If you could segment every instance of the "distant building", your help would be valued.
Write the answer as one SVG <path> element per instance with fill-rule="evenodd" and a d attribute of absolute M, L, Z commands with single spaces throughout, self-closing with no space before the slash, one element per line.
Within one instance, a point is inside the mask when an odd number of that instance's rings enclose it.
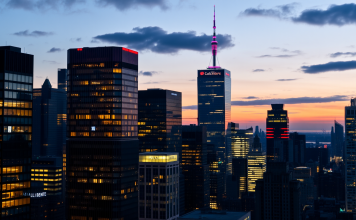
<path fill-rule="evenodd" d="M 279 152 L 274 152 L 275 150 L 275 142 L 281 140 L 287 140 L 289 137 L 289 120 L 287 110 L 283 109 L 284 104 L 272 104 L 272 110 L 268 110 L 268 113 L 266 121 L 267 137 L 267 161 L 273 160 L 275 154 L 282 154 Z"/>
<path fill-rule="evenodd" d="M 171 220 L 179 218 L 179 162 L 178 153 L 162 152 L 148 152 L 144 153 L 140 153 L 139 158 L 139 220 L 152 219 L 158 219 Z"/>
<path fill-rule="evenodd" d="M 32 159 L 31 178 L 31 213 L 32 219 L 41 220 L 49 219 L 58 220 L 62 220 L 65 218 L 64 197 L 64 181 L 62 165 L 62 157 L 37 157 Z"/>
<path fill-rule="evenodd" d="M 288 163 L 280 162 L 270 162 L 267 166 L 267 170 L 263 177 L 263 180 L 256 180 L 255 211 L 257 220 L 277 219 L 300 220 L 301 218 L 300 187 L 299 181 L 293 180 L 288 168 Z"/>
<path fill-rule="evenodd" d="M 33 119 L 36 123 L 33 124 L 33 156 L 47 156 L 62 157 L 63 155 L 66 144 L 66 121 L 67 105 L 66 100 L 67 94 L 65 90 L 52 88 L 50 81 L 46 79 L 43 84 L 41 89 L 33 89 Z"/>
<path fill-rule="evenodd" d="M 206 211 L 202 210 L 195 210 L 180 217 L 177 219 L 192 220 L 200 219 L 209 220 L 250 220 L 251 216 L 250 212 L 242 212 L 218 211 L 210 210 Z"/>
<path fill-rule="evenodd" d="M 247 158 L 247 155 L 251 146 L 252 146 L 253 140 L 253 129 L 252 127 L 247 129 L 240 129 L 235 127 L 235 123 L 231 123 L 231 157 L 234 158 Z"/>
<path fill-rule="evenodd" d="M 10 46 L 2 46 L 0 49 L 0 79 L 2 79 L 0 109 L 1 114 L 0 119 L 2 126 L 0 133 L 1 137 L 0 155 L 1 159 L 0 163 L 1 193 L 2 193 L 1 200 L 2 206 L 0 219 L 4 220 L 23 219 L 30 219 L 30 203 L 31 183 L 30 185 L 31 175 L 32 135 L 33 128 L 32 117 L 32 97 L 34 60 L 34 56 L 29 54 L 21 53 L 21 48 Z"/>
<path fill-rule="evenodd" d="M 210 189 L 209 166 L 207 160 L 207 152 L 206 131 L 206 127 L 200 126 L 191 125 L 189 126 L 183 126 L 182 129 L 182 172 L 184 176 L 185 192 L 185 213 L 198 209 L 209 208 L 210 193 Z"/>
<path fill-rule="evenodd" d="M 332 151 L 332 155 L 329 156 L 336 157 L 344 157 L 344 127 L 339 123 L 336 120 L 334 121 L 335 125 L 335 131 L 332 135 L 331 140 L 332 138 L 332 147 L 331 145 Z"/>
<path fill-rule="evenodd" d="M 248 192 L 255 192 L 256 181 L 260 179 L 263 179 L 263 175 L 266 171 L 266 153 L 262 151 L 262 145 L 261 145 L 259 137 L 256 135 L 254 138 L 253 146 L 251 147 L 247 157 L 248 169 L 248 175 L 247 173 L 248 178 L 248 182 L 247 186 L 248 188 Z"/>
<path fill-rule="evenodd" d="M 315 162 L 319 162 L 319 170 L 321 170 L 325 167 L 326 167 L 329 162 L 328 149 L 326 148 L 306 148 L 305 151 L 305 161 L 307 161 L 311 160 Z"/>
<path fill-rule="evenodd" d="M 58 71 L 57 80 L 58 85 L 58 89 L 60 89 L 66 91 L 67 91 L 67 69 L 60 69 L 59 67 Z"/>
<path fill-rule="evenodd" d="M 346 189 L 346 212 L 352 212 L 356 213 L 356 169 L 355 171 L 356 163 L 356 132 L 355 134 L 356 128 L 356 98 L 351 99 L 351 105 L 345 107 L 345 161 L 345 175 L 346 181 L 345 179 Z"/>
<path fill-rule="evenodd" d="M 318 190 L 317 195 L 318 193 L 318 197 L 334 198 L 338 201 L 345 201 L 345 179 L 341 172 L 333 172 L 329 170 L 330 171 L 322 171 L 318 174 L 317 178 Z M 347 195 L 346 193 L 347 197 L 350 197 Z"/>
<path fill-rule="evenodd" d="M 290 151 L 288 156 L 288 162 L 293 163 L 300 166 L 303 165 L 304 165 L 305 161 L 304 159 L 306 146 L 306 137 L 305 135 L 301 135 L 296 132 L 292 133 L 290 133 L 289 138 L 289 147 Z"/>
<path fill-rule="evenodd" d="M 247 158 L 241 158 L 232 158 L 232 175 L 227 176 L 226 194 L 227 198 L 237 199 L 241 199 L 242 194 L 247 192 Z"/>

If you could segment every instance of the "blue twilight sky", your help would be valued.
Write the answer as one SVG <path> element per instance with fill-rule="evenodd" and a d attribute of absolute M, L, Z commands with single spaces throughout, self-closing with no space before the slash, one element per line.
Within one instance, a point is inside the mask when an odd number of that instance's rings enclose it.
<path fill-rule="evenodd" d="M 57 87 L 56 68 L 66 68 L 66 50 L 70 48 L 106 46 L 124 46 L 139 51 L 139 89 L 154 88 L 172 89 L 183 93 L 184 123 L 193 123 L 196 116 L 195 106 L 197 102 L 196 85 L 196 70 L 208 67 L 211 57 L 210 46 L 213 18 L 213 6 L 216 5 L 217 30 L 219 46 L 218 58 L 220 66 L 232 71 L 232 121 L 240 123 L 240 127 L 259 125 L 263 128 L 269 104 L 283 102 L 290 113 L 291 130 L 329 130 L 335 119 L 343 124 L 344 105 L 348 105 L 348 99 L 356 94 L 354 73 L 356 68 L 356 5 L 349 1 L 313 0 L 292 1 L 272 0 L 268 1 L 254 0 L 247 1 L 225 0 L 216 1 L 208 0 L 0 0 L 0 24 L 1 28 L 0 45 L 11 45 L 20 47 L 35 56 L 35 87 L 40 87 L 47 76 L 54 87 Z"/>

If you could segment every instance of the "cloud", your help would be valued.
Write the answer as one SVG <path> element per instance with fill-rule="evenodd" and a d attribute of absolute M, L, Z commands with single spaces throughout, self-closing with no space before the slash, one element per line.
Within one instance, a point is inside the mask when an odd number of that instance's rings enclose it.
<path fill-rule="evenodd" d="M 44 78 L 41 76 L 36 76 L 36 78 Z"/>
<path fill-rule="evenodd" d="M 348 96 L 340 95 L 334 95 L 336 96 L 322 97 L 299 97 L 295 98 L 275 99 L 262 99 L 258 100 L 240 101 L 233 101 L 232 100 L 231 105 L 236 106 L 254 106 L 267 105 L 280 103 L 281 104 L 296 104 L 317 103 L 325 103 L 341 101 L 348 101 L 349 97 Z M 197 106 L 195 105 L 191 105 L 189 106 L 183 106 L 182 109 L 189 110 L 197 110 Z"/>
<path fill-rule="evenodd" d="M 335 5 L 331 5 L 328 9 L 324 10 L 316 9 L 309 9 L 302 12 L 300 16 L 297 17 L 292 19 L 295 22 L 307 23 L 307 24 L 323 26 L 321 25 L 334 25 L 341 26 L 349 24 L 355 24 L 356 22 L 356 4 L 350 3 L 352 4 Z"/>
<path fill-rule="evenodd" d="M 257 99 L 259 97 L 253 96 L 249 96 L 244 98 L 242 99 Z"/>
<path fill-rule="evenodd" d="M 263 55 L 256 57 L 259 58 L 289 58 L 297 56 L 298 55 L 290 55 L 285 54 L 281 55 Z"/>
<path fill-rule="evenodd" d="M 324 103 L 340 101 L 348 101 L 348 96 L 340 95 L 334 95 L 336 96 L 322 97 L 300 97 L 296 98 L 276 99 L 263 99 L 259 100 L 243 101 L 232 101 L 231 103 L 232 105 L 241 106 L 247 106 L 264 105 L 268 105 L 276 103 L 287 104 L 294 104 L 315 103 Z"/>
<path fill-rule="evenodd" d="M 332 53 L 330 56 L 330 57 L 335 58 L 341 56 L 349 56 L 353 57 L 356 56 L 356 52 L 335 52 L 337 53 Z"/>
<path fill-rule="evenodd" d="M 313 74 L 314 74 L 331 71 L 343 71 L 347 70 L 356 69 L 356 61 L 339 61 L 337 62 L 331 62 L 324 64 L 315 65 L 307 66 L 302 66 L 301 69 L 304 73 Z"/>
<path fill-rule="evenodd" d="M 168 7 L 165 0 L 96 0 L 97 3 L 102 6 L 113 6 L 122 11 L 126 10 L 130 8 L 146 7 L 150 8 L 157 7 L 161 8 L 162 10 L 166 10 Z"/>
<path fill-rule="evenodd" d="M 205 34 L 201 35 L 197 35 L 195 31 L 182 32 L 178 32 L 168 33 L 160 27 L 145 27 L 143 28 L 135 27 L 131 33 L 118 32 L 95 36 L 93 39 L 93 42 L 97 40 L 102 42 L 120 45 L 124 45 L 132 49 L 139 50 L 146 50 L 158 53 L 168 54 L 167 53 L 173 54 L 178 52 L 181 50 L 190 50 L 202 52 L 209 51 L 211 50 L 210 42 L 213 37 Z M 232 39 L 231 35 L 217 35 L 217 39 L 219 42 L 219 48 L 222 49 L 233 47 Z"/>
<path fill-rule="evenodd" d="M 53 35 L 53 33 L 51 32 L 38 31 L 38 30 L 30 32 L 31 31 L 25 30 L 23 31 L 22 31 L 14 33 L 14 35 L 18 36 L 31 37 L 40 37 Z"/>
<path fill-rule="evenodd" d="M 46 53 L 53 53 L 62 51 L 62 49 L 53 47 L 54 48 L 52 48 Z"/>
<path fill-rule="evenodd" d="M 169 81 L 158 81 L 154 82 L 150 82 L 142 83 L 143 84 L 157 84 L 162 83 L 166 83 Z"/>
<path fill-rule="evenodd" d="M 43 60 L 44 63 L 53 64 L 61 64 L 57 62 L 56 61 L 44 60 Z"/>
<path fill-rule="evenodd" d="M 296 78 L 294 79 L 278 79 L 275 81 L 293 81 L 298 80 Z"/>
<path fill-rule="evenodd" d="M 82 38 L 71 38 L 70 40 L 74 42 L 81 42 L 82 40 Z"/>
<path fill-rule="evenodd" d="M 251 72 L 264 72 L 266 70 L 262 69 L 256 69 Z"/>
<path fill-rule="evenodd" d="M 71 7 L 73 5 L 79 3 L 83 3 L 86 1 L 84 0 L 9 0 L 6 5 L 8 8 L 19 9 L 29 10 L 42 9 L 58 9 L 59 6 Z"/>
<path fill-rule="evenodd" d="M 251 8 L 249 8 L 239 14 L 246 16 L 258 16 L 269 17 L 284 18 L 290 14 L 291 13 L 292 13 L 297 4 L 295 3 L 291 3 L 293 4 L 290 4 L 278 6 L 272 9 Z"/>
<path fill-rule="evenodd" d="M 145 76 L 153 76 L 154 74 L 158 74 L 158 72 L 156 71 L 140 71 L 139 74 Z"/>
<path fill-rule="evenodd" d="M 270 54 L 258 56 L 257 58 L 289 58 L 294 57 L 298 55 L 301 55 L 302 53 L 302 51 L 298 50 L 289 50 L 284 48 L 276 47 L 272 47 L 269 49 L 278 50 L 284 53 L 291 53 L 289 54 L 273 55 L 268 55 Z"/>

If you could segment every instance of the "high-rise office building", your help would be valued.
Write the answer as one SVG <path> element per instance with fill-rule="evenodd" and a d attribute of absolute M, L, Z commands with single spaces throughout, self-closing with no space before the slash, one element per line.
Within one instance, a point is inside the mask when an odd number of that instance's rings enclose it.
<path fill-rule="evenodd" d="M 62 164 L 62 157 L 36 157 L 32 159 L 31 178 L 31 219 L 42 220 L 49 219 L 58 220 L 62 220 L 65 218 L 64 199 L 64 182 Z"/>
<path fill-rule="evenodd" d="M 215 163 L 220 163 L 219 167 L 221 174 L 222 172 L 223 184 L 212 188 L 220 187 L 224 188 L 226 180 L 226 172 L 228 162 L 231 167 L 231 161 L 226 160 L 231 149 L 230 129 L 229 124 L 231 120 L 231 72 L 216 65 L 217 46 L 218 44 L 215 31 L 216 30 L 215 21 L 215 11 L 214 13 L 214 34 L 212 43 L 213 65 L 208 67 L 207 69 L 198 70 L 197 74 L 198 96 L 198 125 L 207 127 L 207 140 L 208 144 L 213 144 L 217 159 Z M 210 194 L 211 198 L 211 207 L 217 207 L 216 202 L 212 202 L 214 197 L 212 189 Z"/>
<path fill-rule="evenodd" d="M 332 150 L 333 151 L 329 153 L 333 153 L 329 156 L 334 157 L 344 157 L 344 127 L 339 123 L 335 120 L 334 122 L 335 128 L 334 126 L 335 130 L 336 131 L 332 132 L 332 138 L 331 136 L 332 142 L 332 147 L 331 145 Z"/>
<path fill-rule="evenodd" d="M 58 89 L 64 90 L 67 91 L 67 69 L 59 68 L 58 70 L 57 79 Z"/>
<path fill-rule="evenodd" d="M 138 91 L 138 131 L 140 152 L 151 152 L 155 151 L 162 152 L 175 152 L 179 153 L 179 158 L 181 163 L 182 143 L 182 94 L 179 92 L 169 90 L 157 89 L 150 89 L 146 90 Z M 184 194 L 184 179 L 183 175 L 180 175 L 180 204 L 180 213 L 183 214 L 185 208 L 184 201 L 185 203 Z"/>
<path fill-rule="evenodd" d="M 188 126 L 182 126 L 182 172 L 184 176 L 185 192 L 185 213 L 190 212 L 197 209 L 209 208 L 209 202 L 210 190 L 209 186 L 210 182 L 209 173 L 209 166 L 207 160 L 206 126 L 199 126 L 192 125 Z"/>
<path fill-rule="evenodd" d="M 267 161 L 269 161 L 273 160 L 275 153 L 279 154 L 277 153 L 279 152 L 274 152 L 275 146 L 275 141 L 280 142 L 289 138 L 289 120 L 287 110 L 283 110 L 283 104 L 272 104 L 272 110 L 268 110 L 268 115 L 266 120 L 267 136 Z M 280 146 L 283 143 L 279 143 Z"/>
<path fill-rule="evenodd" d="M 253 140 L 253 129 L 252 127 L 247 129 L 235 129 L 235 123 L 231 123 L 231 157 L 234 158 L 247 158 L 247 155 L 251 146 L 252 146 Z"/>
<path fill-rule="evenodd" d="M 67 182 L 66 189 L 67 199 L 66 203 L 67 219 L 80 220 L 84 219 L 89 220 L 104 219 L 113 220 L 126 219 L 138 219 L 138 194 L 137 190 L 138 180 L 138 155 L 139 151 L 137 134 L 138 74 L 138 52 L 122 47 L 99 47 L 95 48 L 88 48 L 68 49 L 68 82 L 67 103 L 68 107 L 67 146 Z"/>
<path fill-rule="evenodd" d="M 4 46 L 0 48 L 0 77 L 2 97 L 0 101 L 1 112 L 0 117 L 0 122 L 4 128 L 1 131 L 0 163 L 1 193 L 1 219 L 5 220 L 10 219 L 30 219 L 30 182 L 32 143 L 32 98 L 34 59 L 33 55 L 22 53 L 20 48 L 11 46 Z"/>
<path fill-rule="evenodd" d="M 247 158 L 243 158 L 241 157 L 239 158 L 232 158 L 232 174 L 227 176 L 226 189 L 226 197 L 229 199 L 241 199 L 242 195 L 242 194 L 247 192 Z"/>
<path fill-rule="evenodd" d="M 260 138 L 256 135 L 254 138 L 253 146 L 251 147 L 247 157 L 248 169 L 248 175 L 247 173 L 248 179 L 248 192 L 255 192 L 256 182 L 258 180 L 263 179 L 263 175 L 266 171 L 266 153 L 262 151 L 262 145 L 260 141 Z"/>
<path fill-rule="evenodd" d="M 52 88 L 50 81 L 46 79 L 43 84 L 41 89 L 33 89 L 33 119 L 36 123 L 33 124 L 33 156 L 49 156 L 62 157 L 66 142 L 66 112 L 67 108 L 66 97 L 67 95 L 65 90 Z"/>
<path fill-rule="evenodd" d="M 139 153 L 139 220 L 153 219 L 173 220 L 179 218 L 179 159 L 178 153 L 152 152 Z"/>
<path fill-rule="evenodd" d="M 311 168 L 307 167 L 297 167 L 293 169 L 293 178 L 294 180 L 298 180 L 300 183 L 300 189 L 301 193 L 300 202 L 303 207 L 308 204 L 313 204 L 315 199 L 317 199 L 317 189 L 314 183 L 314 181 L 311 175 Z"/>
<path fill-rule="evenodd" d="M 356 140 L 355 142 L 356 136 L 356 98 L 353 99 L 351 99 L 351 105 L 345 107 L 345 158 L 345 178 L 346 188 L 345 192 L 346 196 L 345 201 L 346 199 L 346 212 L 356 212 L 356 169 L 355 171 L 356 163 Z"/>
<path fill-rule="evenodd" d="M 146 90 L 138 91 L 138 107 L 139 111 L 138 114 L 139 146 L 141 152 L 151 152 L 155 151 L 164 152 L 177 152 L 181 155 L 182 135 L 181 127 L 182 125 L 182 94 L 179 92 L 169 90 L 157 89 L 150 89 Z"/>
<path fill-rule="evenodd" d="M 257 180 L 256 183 L 255 208 L 256 220 L 270 220 L 274 219 L 287 220 L 300 220 L 301 218 L 300 192 L 300 188 L 299 181 L 295 180 L 292 180 L 292 176 L 288 168 L 288 163 L 282 162 L 269 162 L 267 166 L 267 170 L 263 176 L 263 180 Z"/>

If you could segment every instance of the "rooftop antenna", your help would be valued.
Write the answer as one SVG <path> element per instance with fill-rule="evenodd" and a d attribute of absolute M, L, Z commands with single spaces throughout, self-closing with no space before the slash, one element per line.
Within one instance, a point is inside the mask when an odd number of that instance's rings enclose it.
<path fill-rule="evenodd" d="M 221 68 L 218 66 L 216 66 L 216 60 L 217 52 L 218 42 L 216 40 L 216 31 L 215 14 L 215 4 L 214 6 L 214 12 L 213 29 L 213 39 L 211 43 L 212 48 L 213 62 L 213 66 L 210 66 L 207 68 L 212 69 Z"/>

